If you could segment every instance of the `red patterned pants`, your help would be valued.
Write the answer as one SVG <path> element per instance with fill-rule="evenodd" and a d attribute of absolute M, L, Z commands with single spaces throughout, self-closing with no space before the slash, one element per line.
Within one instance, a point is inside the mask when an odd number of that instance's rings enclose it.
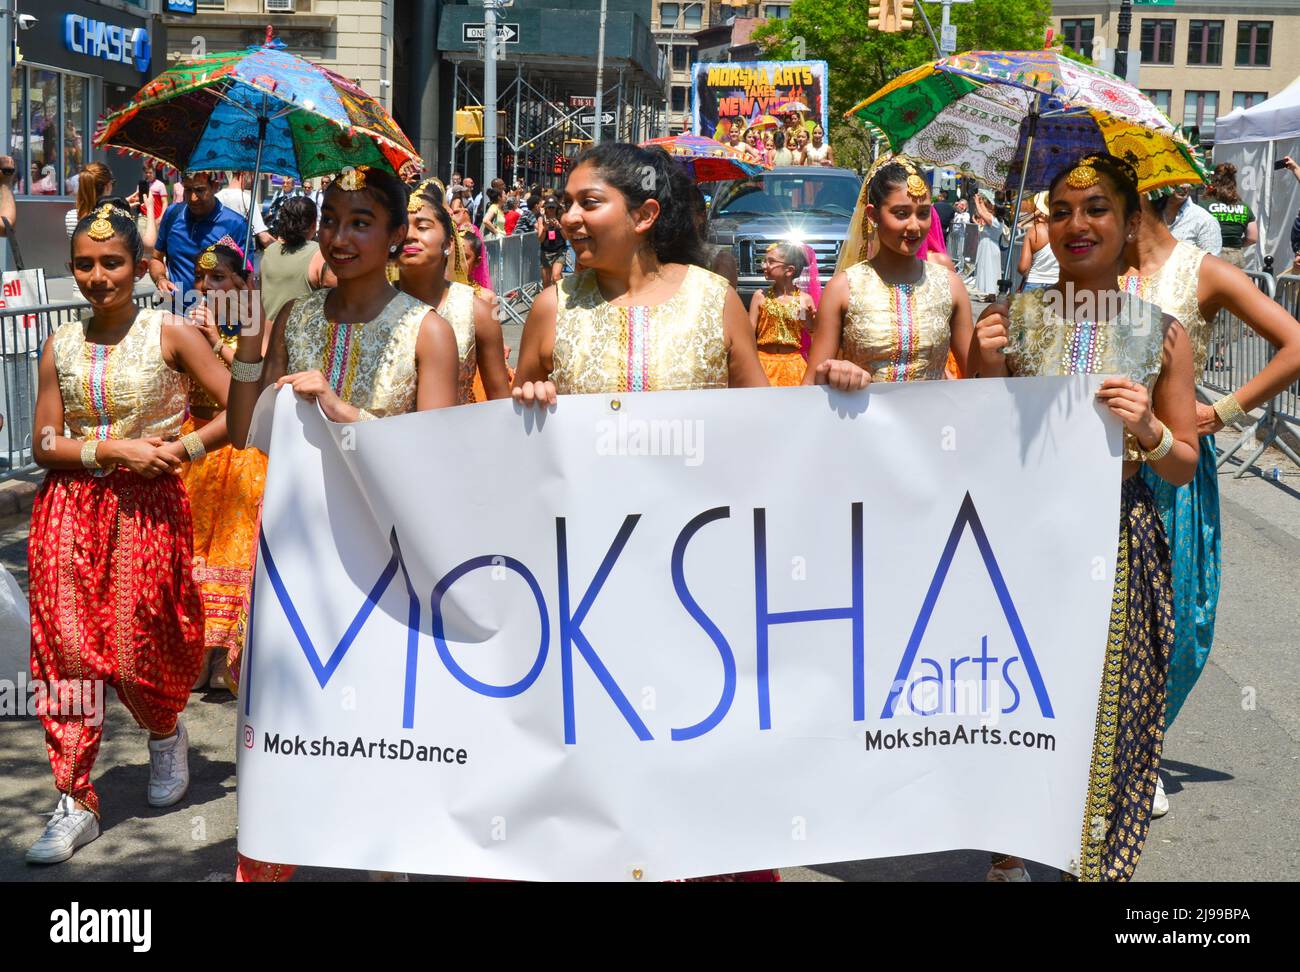
<path fill-rule="evenodd" d="M 191 520 L 187 496 L 179 477 L 166 475 L 150 480 L 120 469 L 102 478 L 82 471 L 51 471 L 34 499 L 29 542 L 29 563 L 33 678 L 47 684 L 57 680 L 100 681 L 114 688 L 139 725 L 159 735 L 172 733 L 203 661 L 204 621 L 199 589 L 191 573 Z M 56 788 L 98 815 L 100 803 L 89 778 L 102 738 L 103 713 L 90 704 L 70 713 L 65 705 L 41 713 Z"/>

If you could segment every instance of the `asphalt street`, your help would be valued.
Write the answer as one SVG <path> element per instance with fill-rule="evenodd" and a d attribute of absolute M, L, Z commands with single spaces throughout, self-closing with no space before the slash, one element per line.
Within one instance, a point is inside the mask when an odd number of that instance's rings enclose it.
<path fill-rule="evenodd" d="M 1300 879 L 1300 801 L 1296 800 L 1300 750 L 1300 653 L 1295 588 L 1300 557 L 1300 472 L 1285 465 L 1286 475 L 1277 483 L 1252 474 L 1240 480 L 1221 476 L 1224 523 L 1224 578 L 1215 646 L 1207 668 L 1166 741 L 1165 764 L 1171 814 L 1155 822 L 1136 878 L 1141 881 L 1202 880 L 1251 881 Z M 103 798 L 103 835 L 65 864 L 44 868 L 25 865 L 22 852 L 39 833 L 55 799 L 39 724 L 32 718 L 0 718 L 0 880 L 230 881 L 235 857 L 235 705 L 227 693 L 194 693 L 185 715 L 191 736 L 192 789 L 181 806 L 165 810 L 149 809 L 145 800 L 148 765 L 144 735 L 116 700 L 109 705 L 104 744 L 96 767 L 96 784 Z M 786 869 L 781 874 L 790 881 L 981 880 L 988 863 L 986 854 L 974 850 Z M 0 519 L 0 559 L 25 588 L 27 514 Z M 365 880 L 359 872 L 304 869 L 299 880 Z M 1031 864 L 1034 880 L 1056 880 L 1055 870 Z"/>

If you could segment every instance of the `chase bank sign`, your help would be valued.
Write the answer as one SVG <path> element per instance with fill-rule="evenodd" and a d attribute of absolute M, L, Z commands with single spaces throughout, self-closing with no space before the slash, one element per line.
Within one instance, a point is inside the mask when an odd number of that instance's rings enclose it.
<path fill-rule="evenodd" d="M 151 62 L 151 46 L 148 30 L 142 27 L 125 27 L 86 17 L 79 14 L 65 14 L 63 25 L 64 45 L 69 51 L 131 66 L 141 73 L 148 73 Z"/>

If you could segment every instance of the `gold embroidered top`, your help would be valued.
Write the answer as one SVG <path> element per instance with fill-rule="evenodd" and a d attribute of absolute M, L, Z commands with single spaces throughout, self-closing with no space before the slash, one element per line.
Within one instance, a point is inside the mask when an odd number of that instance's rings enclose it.
<path fill-rule="evenodd" d="M 727 387 L 729 378 L 727 349 L 723 323 L 723 308 L 729 285 L 723 277 L 691 265 L 675 296 L 657 305 L 621 307 L 606 302 L 598 288 L 593 270 L 580 270 L 559 282 L 552 377 L 559 393 L 604 393 L 620 391 L 686 390 Z"/>
<path fill-rule="evenodd" d="M 1143 276 L 1131 274 L 1121 278 L 1121 288 L 1143 300 L 1156 305 L 1166 314 L 1178 320 L 1187 332 L 1192 346 L 1195 376 L 1203 374 L 1206 366 L 1211 325 L 1202 316 L 1198 296 L 1199 271 L 1206 252 L 1186 241 L 1179 241 L 1166 261 L 1155 273 Z"/>
<path fill-rule="evenodd" d="M 792 293 L 778 297 L 770 287 L 764 296 L 759 310 L 756 342 L 759 347 L 769 346 L 800 347 L 805 325 L 805 310 L 802 300 L 802 292 L 796 288 Z"/>
<path fill-rule="evenodd" d="M 439 314 L 450 323 L 456 338 L 460 366 L 457 388 L 457 400 L 460 405 L 474 402 L 473 389 L 477 368 L 474 308 L 475 292 L 471 286 L 450 281 L 438 310 Z"/>
<path fill-rule="evenodd" d="M 922 261 L 923 277 L 918 284 L 894 285 L 886 283 L 866 260 L 847 268 L 849 297 L 841 334 L 841 356 L 867 371 L 874 381 L 936 380 L 944 378 L 951 337 L 952 294 L 947 268 Z"/>
<path fill-rule="evenodd" d="M 416 341 L 421 323 L 432 308 L 408 294 L 397 292 L 377 317 L 368 322 L 346 323 L 327 321 L 322 308 L 331 289 L 321 289 L 296 300 L 286 322 L 287 373 L 320 370 L 333 389 L 345 402 L 380 417 L 408 412 L 414 408 L 416 389 Z"/>
<path fill-rule="evenodd" d="M 1020 294 L 1013 301 L 1010 312 L 1009 345 L 1006 361 L 1011 374 L 1019 376 L 1057 376 L 1083 374 L 1125 376 L 1153 389 L 1162 367 L 1165 332 L 1162 309 L 1127 293 L 1116 317 L 1108 321 L 1071 321 L 1061 317 L 1043 301 L 1047 291 L 1038 290 Z M 1125 460 L 1142 462 L 1144 454 L 1134 437 L 1125 431 Z"/>
<path fill-rule="evenodd" d="M 188 376 L 169 367 L 162 357 L 161 335 L 166 315 L 161 309 L 140 310 L 130 329 L 118 344 L 111 346 L 86 341 L 86 321 L 76 320 L 64 323 L 53 334 L 53 353 L 64 410 L 64 422 L 74 439 L 123 439 L 176 436 L 180 433 L 191 383 Z"/>

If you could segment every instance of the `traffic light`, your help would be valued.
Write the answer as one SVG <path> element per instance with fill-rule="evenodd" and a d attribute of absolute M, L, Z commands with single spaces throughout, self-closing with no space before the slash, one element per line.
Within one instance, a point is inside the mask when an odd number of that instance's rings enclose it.
<path fill-rule="evenodd" d="M 895 33 L 911 30 L 914 14 L 914 0 L 877 0 L 869 5 L 869 15 L 868 26 L 886 33 Z"/>

